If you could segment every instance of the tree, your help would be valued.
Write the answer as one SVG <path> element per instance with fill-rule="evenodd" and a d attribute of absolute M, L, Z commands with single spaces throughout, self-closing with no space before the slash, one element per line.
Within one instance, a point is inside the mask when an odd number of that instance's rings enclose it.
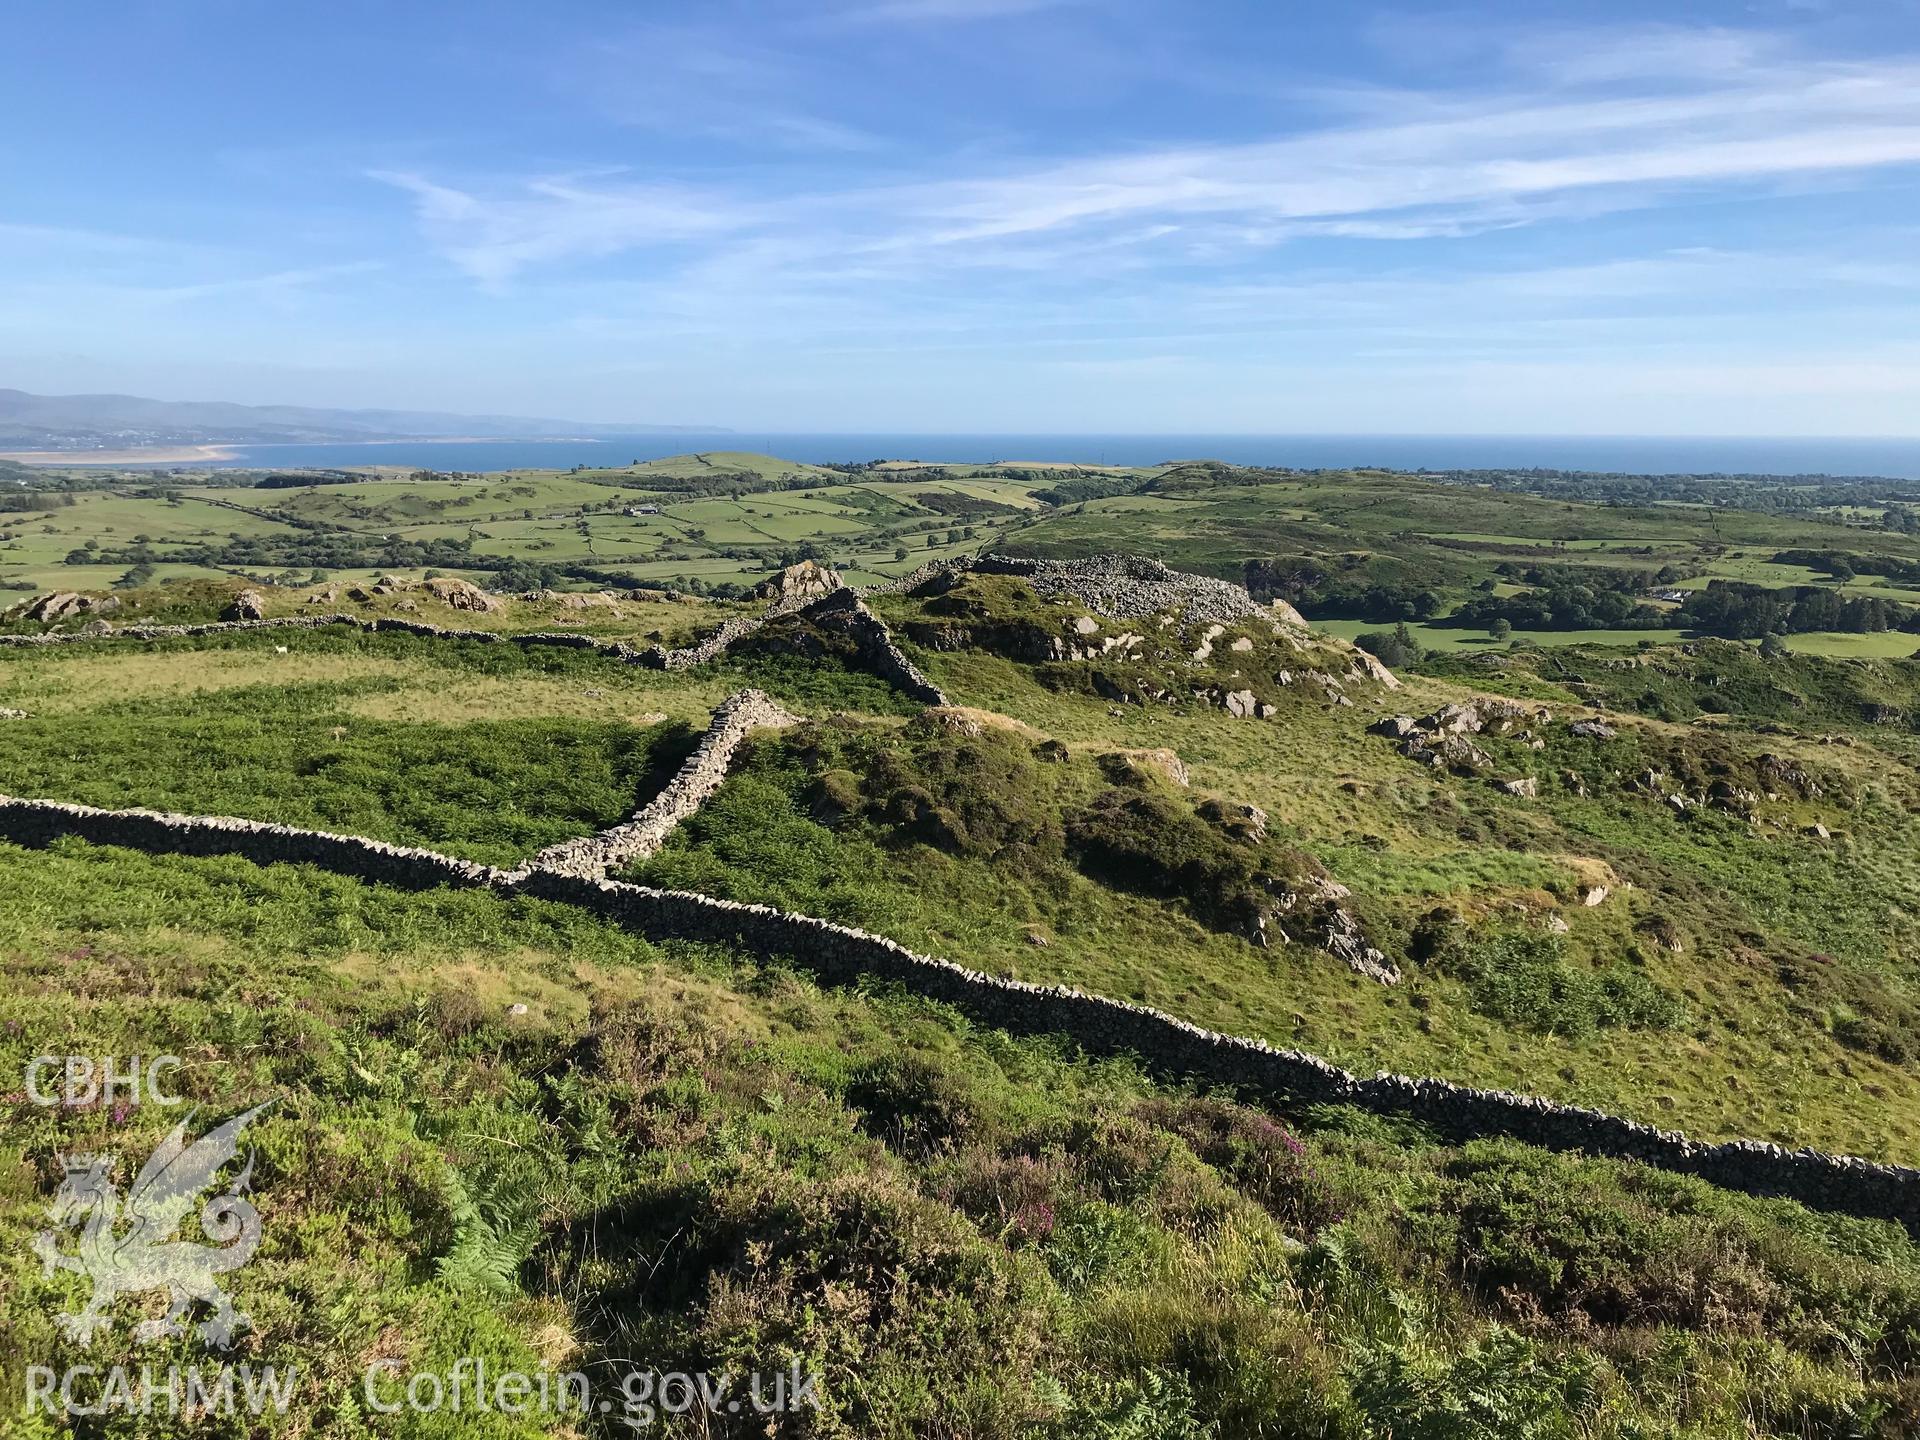
<path fill-rule="evenodd" d="M 1400 623 L 1392 631 L 1374 632 L 1359 635 L 1355 641 L 1356 646 L 1370 654 L 1393 670 L 1418 663 L 1424 656 L 1424 651 L 1405 623 Z"/>
<path fill-rule="evenodd" d="M 1488 629 L 1492 639 L 1504 641 L 1511 636 L 1513 628 L 1512 623 L 1503 617 L 1494 620 Z"/>

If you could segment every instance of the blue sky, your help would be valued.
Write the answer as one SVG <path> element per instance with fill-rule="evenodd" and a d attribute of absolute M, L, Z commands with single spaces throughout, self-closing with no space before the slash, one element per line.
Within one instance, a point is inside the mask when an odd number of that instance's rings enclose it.
<path fill-rule="evenodd" d="M 782 430 L 1920 434 L 1920 0 L 1310 6 L 1283 0 L 890 0 L 261 4 L 254 0 L 15 0 L 0 50 L 0 384 L 49 393 L 110 389 L 177 399 L 419 407 Z"/>

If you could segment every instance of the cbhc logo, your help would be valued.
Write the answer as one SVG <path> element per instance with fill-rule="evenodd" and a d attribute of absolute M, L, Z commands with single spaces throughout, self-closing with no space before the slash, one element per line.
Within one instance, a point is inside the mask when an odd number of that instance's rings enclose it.
<path fill-rule="evenodd" d="M 37 1056 L 25 1067 L 25 1092 L 30 1102 L 43 1107 L 84 1107 L 94 1103 L 111 1104 L 119 1097 L 134 1105 L 149 1103 L 167 1106 L 180 1104 L 182 1097 L 163 1088 L 161 1074 L 181 1069 L 183 1063 L 177 1056 L 161 1055 L 143 1063 L 138 1055 L 123 1060 L 119 1057 L 61 1056 Z"/>

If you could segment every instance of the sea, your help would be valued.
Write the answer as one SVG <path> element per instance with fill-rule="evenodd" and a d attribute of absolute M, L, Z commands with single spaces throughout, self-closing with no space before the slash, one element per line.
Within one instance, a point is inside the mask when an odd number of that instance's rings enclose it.
<path fill-rule="evenodd" d="M 677 432 L 520 441 L 439 440 L 247 446 L 217 464 L 231 467 L 339 468 L 394 466 L 464 472 L 610 466 L 692 452 L 755 451 L 811 463 L 910 460 L 938 462 L 1045 461 L 1131 466 L 1205 457 L 1236 464 L 1314 469 L 1370 466 L 1403 470 L 1545 468 L 1596 472 L 1866 476 L 1920 480 L 1920 438 L 1779 438 L 1484 435 L 1008 434 Z"/>

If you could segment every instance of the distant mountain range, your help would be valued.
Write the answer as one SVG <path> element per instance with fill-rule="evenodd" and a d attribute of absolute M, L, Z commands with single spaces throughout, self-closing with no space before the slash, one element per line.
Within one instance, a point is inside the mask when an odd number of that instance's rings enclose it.
<path fill-rule="evenodd" d="M 112 394 L 46 396 L 0 388 L 0 450 L 58 450 L 121 449 L 160 445 L 308 443 L 460 437 L 529 439 L 688 432 L 713 433 L 720 427 L 619 424 L 522 417 L 379 409 L 350 410 L 287 406 L 253 406 L 222 402 L 175 402 Z"/>

